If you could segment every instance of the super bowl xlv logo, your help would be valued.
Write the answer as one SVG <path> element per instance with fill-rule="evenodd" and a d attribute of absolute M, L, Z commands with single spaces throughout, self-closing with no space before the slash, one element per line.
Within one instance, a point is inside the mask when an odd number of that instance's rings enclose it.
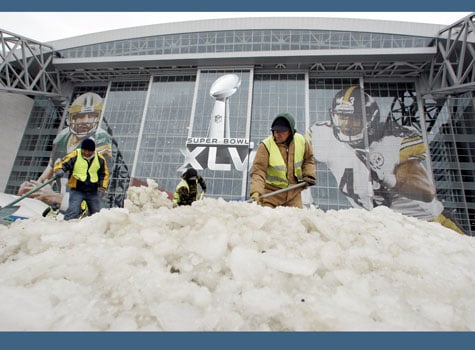
<path fill-rule="evenodd" d="M 247 168 L 249 152 L 249 142 L 247 139 L 235 138 L 223 138 L 223 139 L 199 137 L 191 137 L 187 139 L 186 148 L 181 151 L 185 158 L 185 160 L 181 168 L 182 169 L 190 166 L 196 169 L 209 169 L 215 171 L 231 171 L 233 168 L 239 171 L 243 171 Z"/>

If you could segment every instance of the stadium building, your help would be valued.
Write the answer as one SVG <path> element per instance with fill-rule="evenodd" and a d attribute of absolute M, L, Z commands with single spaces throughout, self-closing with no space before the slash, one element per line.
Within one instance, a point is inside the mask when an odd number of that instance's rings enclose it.
<path fill-rule="evenodd" d="M 331 123 L 331 113 L 336 93 L 350 86 L 357 86 L 377 104 L 380 122 L 391 121 L 419 132 L 430 156 L 424 161 L 436 187 L 437 198 L 470 235 L 475 234 L 475 125 L 474 104 L 475 76 L 474 13 L 449 26 L 368 20 L 315 18 L 250 18 L 207 20 L 145 26 L 103 32 L 44 43 L 1 29 L 0 85 L 2 165 L 0 172 L 0 187 L 5 193 L 17 194 L 23 182 L 39 178 L 47 169 L 60 133 L 71 132 L 76 135 L 74 111 L 92 110 L 98 119 L 90 122 L 92 130 L 102 132 L 110 147 L 111 179 L 106 207 L 121 207 L 129 185 L 146 183 L 147 179 L 154 179 L 161 189 L 173 194 L 182 170 L 193 165 L 206 180 L 208 189 L 206 196 L 228 200 L 243 200 L 249 197 L 249 174 L 254 152 L 259 142 L 269 135 L 272 121 L 279 112 L 289 112 L 296 118 L 296 129 L 304 135 L 314 123 Z M 324 162 L 317 162 L 317 183 L 306 197 L 307 202 L 325 210 L 353 207 L 348 199 L 349 177 L 337 179 Z M 370 112 L 363 107 L 363 115 Z"/>

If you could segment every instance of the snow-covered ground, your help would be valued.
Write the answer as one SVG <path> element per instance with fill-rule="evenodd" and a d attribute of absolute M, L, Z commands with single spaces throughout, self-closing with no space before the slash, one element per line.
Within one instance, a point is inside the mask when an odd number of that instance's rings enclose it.
<path fill-rule="evenodd" d="M 106 210 L 80 221 L 65 221 L 42 217 L 15 222 L 9 226 L 0 226 L 0 330 L 177 330 L 194 331 L 305 330 L 312 331 L 367 330 L 475 330 L 475 242 L 472 237 L 462 236 L 437 224 L 405 217 L 382 206 L 370 212 L 356 209 L 324 212 L 318 209 L 262 208 L 253 203 L 235 202 L 206 198 L 188 207 L 172 208 L 171 202 L 156 189 L 156 183 L 149 181 L 149 187 L 131 188 L 124 208 Z"/>

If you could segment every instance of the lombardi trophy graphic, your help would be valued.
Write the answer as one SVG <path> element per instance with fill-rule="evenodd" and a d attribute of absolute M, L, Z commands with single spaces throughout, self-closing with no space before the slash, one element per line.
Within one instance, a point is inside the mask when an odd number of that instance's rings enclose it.
<path fill-rule="evenodd" d="M 239 77 L 234 74 L 228 74 L 222 76 L 215 80 L 210 89 L 210 96 L 215 99 L 213 110 L 211 116 L 210 124 L 208 133 L 208 137 L 217 139 L 230 138 L 229 111 L 229 97 L 235 93 L 240 86 L 241 82 Z"/>
<path fill-rule="evenodd" d="M 192 166 L 196 169 L 208 169 L 212 171 L 231 171 L 233 168 L 239 171 L 245 171 L 248 163 L 249 144 L 249 140 L 245 138 L 232 138 L 230 130 L 230 117 L 229 98 L 239 89 L 241 82 L 240 77 L 235 74 L 226 74 L 217 78 L 210 87 L 209 94 L 215 101 L 212 109 L 209 127 L 207 136 L 202 135 L 198 137 L 191 136 L 187 138 L 186 149 L 182 150 L 185 160 L 179 170 L 183 170 L 188 166 Z M 243 130 L 234 130 L 237 135 Z"/>

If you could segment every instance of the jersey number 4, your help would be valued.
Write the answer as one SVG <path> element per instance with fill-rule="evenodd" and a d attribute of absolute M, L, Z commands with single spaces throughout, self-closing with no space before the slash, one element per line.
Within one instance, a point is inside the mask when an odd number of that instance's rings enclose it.
<path fill-rule="evenodd" d="M 339 186 L 339 190 L 346 196 L 352 198 L 354 202 L 358 204 L 359 206 L 363 207 L 363 204 L 361 203 L 359 195 L 354 192 L 354 169 L 352 168 L 345 168 L 345 170 L 340 180 Z"/>

